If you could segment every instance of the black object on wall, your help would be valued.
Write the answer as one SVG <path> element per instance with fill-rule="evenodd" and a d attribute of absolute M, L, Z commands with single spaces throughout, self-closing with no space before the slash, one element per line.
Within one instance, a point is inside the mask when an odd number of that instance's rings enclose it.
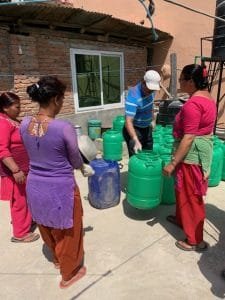
<path fill-rule="evenodd" d="M 225 60 L 225 22 L 219 21 L 221 20 L 216 19 L 215 21 L 214 30 L 213 40 L 212 49 L 212 57 L 219 58 L 223 60 Z M 216 13 L 215 11 L 216 16 L 221 18 L 225 20 L 225 1 L 223 0 L 217 0 L 216 3 Z"/>

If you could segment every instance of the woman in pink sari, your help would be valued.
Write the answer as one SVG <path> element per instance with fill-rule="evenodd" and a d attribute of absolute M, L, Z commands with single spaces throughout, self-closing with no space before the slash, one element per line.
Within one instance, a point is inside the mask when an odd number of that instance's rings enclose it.
<path fill-rule="evenodd" d="M 213 144 L 212 139 L 212 135 L 216 117 L 216 105 L 214 100 L 208 92 L 208 82 L 205 68 L 199 65 L 192 64 L 184 67 L 180 76 L 180 86 L 182 91 L 187 93 L 191 96 L 177 115 L 175 120 L 173 134 L 175 138 L 175 151 L 171 163 L 164 167 L 163 174 L 169 176 L 175 171 L 175 179 L 176 183 L 175 187 L 176 195 L 176 214 L 167 217 L 168 221 L 180 226 L 183 230 L 186 236 L 185 240 L 176 242 L 176 246 L 180 249 L 186 251 L 203 251 L 207 249 L 208 245 L 203 239 L 203 230 L 205 215 L 205 207 L 203 197 L 206 193 L 208 185 L 208 179 L 212 157 Z"/>
<path fill-rule="evenodd" d="M 27 154 L 22 142 L 19 131 L 20 122 L 17 118 L 20 112 L 20 98 L 15 94 L 10 92 L 6 92 L 0 95 L 0 132 L 1 130 L 0 139 L 0 199 L 5 200 L 10 200 L 11 217 L 13 230 L 13 236 L 11 239 L 12 242 L 33 242 L 39 238 L 39 234 L 31 232 L 32 218 L 27 205 L 25 189 L 26 176 L 28 172 L 29 163 Z"/>

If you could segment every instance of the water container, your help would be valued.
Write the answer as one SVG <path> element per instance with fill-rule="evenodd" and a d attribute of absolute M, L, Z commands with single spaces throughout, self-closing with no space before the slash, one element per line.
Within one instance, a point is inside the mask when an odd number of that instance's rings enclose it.
<path fill-rule="evenodd" d="M 157 116 L 157 121 L 156 119 L 157 124 L 163 125 L 163 126 L 167 124 L 170 124 L 171 122 L 170 118 L 169 120 L 168 111 L 168 105 L 173 101 L 171 100 L 163 100 L 165 101 L 160 101 L 159 108 L 159 112 Z"/>
<path fill-rule="evenodd" d="M 223 153 L 223 163 L 222 176 L 222 180 L 225 181 L 225 141 L 222 145 Z"/>
<path fill-rule="evenodd" d="M 154 132 L 161 133 L 163 132 L 163 126 L 161 124 L 157 124 L 154 129 L 153 134 Z"/>
<path fill-rule="evenodd" d="M 106 161 L 102 159 L 96 159 L 90 162 L 91 167 L 94 169 L 95 173 L 94 175 L 88 178 L 88 185 L 89 191 L 88 198 L 91 205 L 96 208 L 101 209 L 107 208 L 115 206 L 119 203 L 120 199 L 120 177 L 119 166 L 116 161 Z"/>
<path fill-rule="evenodd" d="M 162 187 L 161 200 L 161 204 L 174 204 L 176 201 L 175 192 L 174 181 L 174 177 L 172 176 L 168 177 L 163 175 L 162 178 Z M 162 163 L 162 167 L 163 167 L 168 164 L 171 160 L 171 155 L 167 155 L 163 154 L 165 155 L 161 155 Z"/>
<path fill-rule="evenodd" d="M 223 163 L 223 150 L 221 142 L 217 140 L 218 139 L 214 137 L 213 150 L 213 155 L 212 160 L 211 169 L 209 177 L 209 184 L 208 182 L 209 187 L 211 187 L 219 185 L 220 182 L 222 177 Z"/>
<path fill-rule="evenodd" d="M 173 130 L 173 125 L 171 125 L 167 124 L 164 128 L 164 131 L 163 132 L 165 136 L 168 135 L 172 136 Z"/>
<path fill-rule="evenodd" d="M 165 125 L 169 124 L 173 124 L 175 119 L 176 114 L 178 113 L 183 105 L 183 102 L 179 100 L 163 100 L 165 101 L 161 101 L 159 107 L 159 112 L 157 116 L 157 124 Z"/>
<path fill-rule="evenodd" d="M 173 148 L 172 147 L 173 144 L 171 144 L 167 143 L 169 144 L 165 144 L 160 147 L 159 154 L 160 152 L 160 157 L 164 155 L 171 155 L 172 153 Z"/>
<path fill-rule="evenodd" d="M 153 151 L 157 153 L 159 153 L 161 146 L 163 143 L 163 138 L 161 133 L 154 131 L 153 134 Z"/>
<path fill-rule="evenodd" d="M 131 206 L 141 209 L 150 209 L 159 205 L 160 203 L 161 184 L 162 178 L 162 161 L 157 154 L 152 151 L 142 151 L 137 154 L 132 156 L 129 161 L 128 168 L 128 177 L 127 196 L 127 200 Z"/>
<path fill-rule="evenodd" d="M 122 133 L 125 122 L 125 117 L 122 115 L 118 115 L 120 116 L 116 116 L 113 120 L 113 129 Z"/>
<path fill-rule="evenodd" d="M 216 131 L 215 132 L 218 137 L 223 140 L 225 140 L 225 128 L 223 127 L 216 127 Z"/>
<path fill-rule="evenodd" d="M 174 141 L 174 137 L 170 134 L 165 134 L 164 137 L 164 144 L 168 144 L 173 145 Z"/>
<path fill-rule="evenodd" d="M 212 49 L 212 56 L 214 59 L 216 58 L 220 59 L 225 60 L 225 23 L 221 21 L 216 19 L 215 21 L 214 30 L 213 42 Z M 220 18 L 225 19 L 225 1 L 223 0 L 217 0 L 216 3 L 216 10 L 215 15 Z"/>
<path fill-rule="evenodd" d="M 121 132 L 114 130 L 110 130 L 112 129 L 108 130 L 103 134 L 103 158 L 107 160 L 113 160 L 118 161 L 122 159 L 123 145 L 122 146 L 123 137 Z"/>
<path fill-rule="evenodd" d="M 96 120 L 92 119 L 94 120 L 88 120 L 88 134 L 91 139 L 93 139 L 93 140 L 101 137 L 101 122 L 100 120 Z"/>
<path fill-rule="evenodd" d="M 171 124 L 173 124 L 175 119 L 176 114 L 180 111 L 183 105 L 183 102 L 179 100 L 175 100 L 171 102 L 168 106 L 168 115 L 169 115 L 171 120 L 173 120 Z"/>

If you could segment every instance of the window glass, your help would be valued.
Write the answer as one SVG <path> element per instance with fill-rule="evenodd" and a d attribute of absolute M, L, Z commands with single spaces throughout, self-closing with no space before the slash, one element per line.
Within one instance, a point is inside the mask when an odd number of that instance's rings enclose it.
<path fill-rule="evenodd" d="M 120 84 L 121 80 L 120 75 L 120 57 L 112 56 L 105 56 L 105 55 L 101 57 L 102 67 L 102 76 L 103 96 L 103 100 L 104 104 L 118 103 L 122 100 L 120 100 L 121 88 Z"/>
<path fill-rule="evenodd" d="M 85 108 L 91 109 L 108 107 L 112 106 L 113 107 L 121 106 L 123 99 L 123 54 L 119 52 L 96 51 L 90 50 L 90 51 L 78 49 L 72 49 L 71 54 L 74 94 L 76 111 L 85 110 Z"/>
<path fill-rule="evenodd" d="M 101 97 L 100 78 L 99 55 L 88 55 L 76 54 L 75 56 L 76 68 L 76 72 L 77 88 L 79 103 L 79 107 L 86 107 L 97 106 L 101 105 Z"/>

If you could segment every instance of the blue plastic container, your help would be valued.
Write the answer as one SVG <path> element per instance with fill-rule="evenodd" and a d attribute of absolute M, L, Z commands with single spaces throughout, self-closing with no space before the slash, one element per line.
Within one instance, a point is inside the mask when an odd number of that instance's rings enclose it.
<path fill-rule="evenodd" d="M 119 166 L 116 161 L 112 161 L 100 159 L 95 159 L 90 162 L 91 167 L 94 169 L 95 173 L 94 175 L 88 178 L 88 182 L 89 194 L 88 193 L 89 202 L 92 206 L 99 209 L 103 209 L 112 207 L 117 205 L 120 201 L 120 195 L 121 191 L 120 184 L 120 175 Z"/>

